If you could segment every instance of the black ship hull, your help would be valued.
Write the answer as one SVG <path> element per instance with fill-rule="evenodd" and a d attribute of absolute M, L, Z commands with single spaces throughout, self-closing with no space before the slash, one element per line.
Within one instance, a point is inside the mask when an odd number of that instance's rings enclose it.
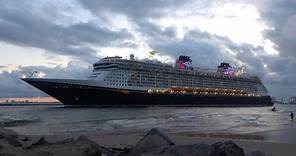
<path fill-rule="evenodd" d="M 272 101 L 270 96 L 262 96 L 258 97 L 252 96 L 238 96 L 216 95 L 207 95 L 185 94 L 172 94 L 150 93 L 146 91 L 132 90 L 90 86 L 86 85 L 82 85 L 63 83 L 52 82 L 38 81 L 30 79 L 23 79 L 23 80 L 39 89 L 53 97 L 57 99 L 65 105 L 70 106 L 88 106 L 111 107 L 130 107 L 153 106 L 203 106 L 210 107 L 208 106 L 219 107 L 241 107 L 264 106 L 269 106 L 273 105 Z"/>

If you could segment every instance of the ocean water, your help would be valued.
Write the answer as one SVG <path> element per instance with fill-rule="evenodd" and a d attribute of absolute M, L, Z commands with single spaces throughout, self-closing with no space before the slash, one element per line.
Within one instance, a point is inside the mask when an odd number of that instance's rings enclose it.
<path fill-rule="evenodd" d="M 213 108 L 185 107 L 181 108 L 167 107 L 130 108 L 69 108 L 58 105 L 49 105 L 31 106 L 0 106 L 0 125 L 17 131 L 23 134 L 32 135 L 72 134 L 99 132 L 138 131 L 148 130 L 154 127 L 157 127 L 172 133 L 185 132 L 210 133 L 234 133 L 241 134 L 284 129 L 291 128 L 296 128 L 296 121 L 290 121 L 290 111 L 294 111 L 296 116 L 296 105 L 274 105 L 279 110 L 276 112 L 272 112 L 270 107 L 225 108 Z"/>

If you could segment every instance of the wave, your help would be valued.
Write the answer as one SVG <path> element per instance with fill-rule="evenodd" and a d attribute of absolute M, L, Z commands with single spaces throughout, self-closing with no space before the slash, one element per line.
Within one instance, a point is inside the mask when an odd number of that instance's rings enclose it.
<path fill-rule="evenodd" d="M 7 119 L 9 120 L 1 121 L 0 122 L 0 127 L 14 127 L 23 126 L 34 123 L 41 122 L 41 120 L 37 119 L 29 120 L 19 119 L 21 120 L 17 120 Z"/>

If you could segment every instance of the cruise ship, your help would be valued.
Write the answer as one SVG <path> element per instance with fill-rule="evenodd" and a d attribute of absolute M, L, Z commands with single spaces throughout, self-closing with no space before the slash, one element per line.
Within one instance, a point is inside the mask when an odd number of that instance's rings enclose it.
<path fill-rule="evenodd" d="M 187 56 L 180 56 L 174 65 L 159 62 L 152 59 L 136 60 L 132 53 L 130 57 L 125 59 L 117 56 L 113 57 L 106 57 L 93 64 L 93 70 L 89 77 L 82 79 L 58 79 L 36 78 L 21 78 L 26 82 L 53 97 L 57 99 L 65 105 L 70 106 L 89 106 L 112 107 L 127 107 L 150 106 L 212 106 L 216 107 L 225 106 L 237 107 L 256 106 L 269 106 L 273 105 L 271 98 L 268 94 L 267 90 L 258 77 L 249 75 L 244 72 L 243 68 L 235 68 L 227 63 L 222 63 L 213 70 L 202 68 L 192 66 L 192 60 Z"/>

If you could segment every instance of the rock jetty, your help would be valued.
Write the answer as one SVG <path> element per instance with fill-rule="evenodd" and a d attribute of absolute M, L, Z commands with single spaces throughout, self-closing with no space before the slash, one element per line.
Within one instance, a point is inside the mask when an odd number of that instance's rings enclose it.
<path fill-rule="evenodd" d="M 52 142 L 47 141 L 43 136 L 36 140 L 27 136 L 20 135 L 13 131 L 5 128 L 0 128 L 0 156 L 71 156 L 266 156 L 262 151 L 256 151 L 245 154 L 243 149 L 233 142 L 232 141 L 218 142 L 211 144 L 206 144 L 200 143 L 185 145 L 177 145 L 163 132 L 156 128 L 152 129 L 132 147 L 119 148 L 105 147 L 83 135 L 79 136 L 77 139 L 71 138 L 65 139 L 60 141 Z"/>

